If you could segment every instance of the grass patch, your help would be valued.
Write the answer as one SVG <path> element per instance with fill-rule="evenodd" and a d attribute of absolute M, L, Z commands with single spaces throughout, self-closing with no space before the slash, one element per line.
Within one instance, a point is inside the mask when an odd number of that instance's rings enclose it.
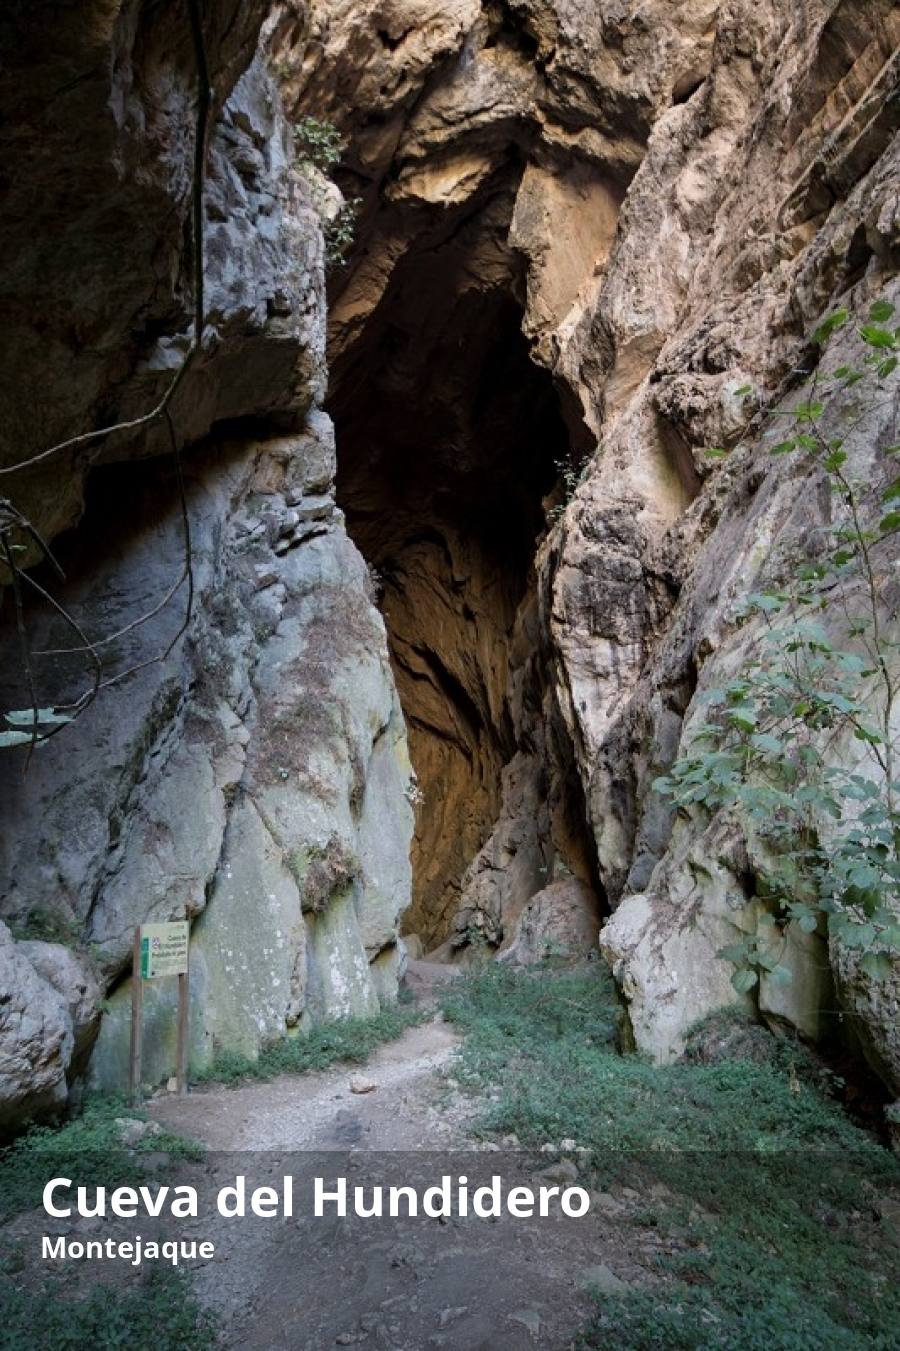
<path fill-rule="evenodd" d="M 283 1074 L 325 1069 L 336 1063 L 361 1064 L 381 1045 L 396 1039 L 409 1027 L 421 1021 L 423 1015 L 413 1007 L 399 1005 L 383 1010 L 372 1018 L 347 1018 L 314 1025 L 308 1035 L 282 1039 L 263 1049 L 257 1059 L 229 1050 L 221 1050 L 211 1065 L 191 1076 L 198 1082 L 214 1082 L 231 1084 L 250 1079 L 264 1080 Z"/>
<path fill-rule="evenodd" d="M 621 1217 L 624 1231 L 652 1230 L 659 1240 L 656 1257 L 648 1259 L 648 1288 L 602 1299 L 595 1322 L 582 1336 L 583 1348 L 765 1348 L 769 1351 L 814 1351 L 824 1347 L 897 1349 L 900 1323 L 900 1231 L 889 1224 L 890 1206 L 900 1204 L 900 1164 L 851 1121 L 802 1068 L 802 1049 L 773 1041 L 768 1063 L 740 1060 L 654 1067 L 637 1055 L 619 1056 L 614 1047 L 618 1005 L 610 977 L 595 967 L 573 972 L 520 971 L 494 966 L 457 981 L 442 999 L 446 1016 L 468 1032 L 454 1071 L 464 1087 L 494 1095 L 479 1122 L 483 1135 L 514 1133 L 531 1148 L 570 1137 L 591 1152 L 581 1170 L 595 1186 L 635 1188 L 641 1199 Z"/>
<path fill-rule="evenodd" d="M 92 1185 L 123 1186 L 146 1180 L 146 1171 L 141 1161 L 141 1154 L 164 1152 L 179 1158 L 200 1158 L 203 1150 L 197 1143 L 165 1131 L 145 1136 L 128 1149 L 124 1145 L 117 1119 L 147 1120 L 145 1114 L 124 1104 L 122 1099 L 103 1097 L 89 1101 L 81 1115 L 60 1127 L 33 1127 L 12 1145 L 0 1151 L 0 1223 L 21 1212 L 40 1205 L 43 1187 L 51 1176 L 72 1176 Z"/>
<path fill-rule="evenodd" d="M 154 1272 L 126 1292 L 107 1287 L 95 1289 L 85 1297 L 63 1298 L 58 1289 L 49 1287 L 21 1289 L 0 1275 L 0 1305 L 3 1311 L 0 1345 L 7 1351 L 84 1351 L 113 1351 L 120 1348 L 130 1351 L 211 1351 L 219 1343 L 214 1319 L 197 1305 L 186 1276 L 177 1272 Z"/>
<path fill-rule="evenodd" d="M 6 1244 L 0 1271 L 0 1346 L 6 1351 L 78 1351 L 86 1346 L 101 1351 L 121 1348 L 130 1351 L 157 1351 L 160 1347 L 191 1351 L 207 1351 L 218 1344 L 215 1320 L 197 1305 L 186 1273 L 154 1270 L 123 1290 L 106 1283 L 84 1293 L 74 1269 L 69 1289 L 58 1281 L 25 1276 L 20 1244 Z M 126 1149 L 118 1120 L 146 1120 L 145 1114 L 126 1105 L 123 1099 L 100 1097 L 90 1100 L 80 1116 L 58 1128 L 34 1127 L 0 1153 L 0 1223 L 41 1205 L 43 1187 L 52 1176 L 68 1176 L 85 1185 L 115 1187 L 159 1181 L 159 1174 L 152 1175 L 142 1156 L 165 1153 L 177 1158 L 199 1159 L 203 1151 L 197 1143 L 165 1131 L 146 1135 Z"/>

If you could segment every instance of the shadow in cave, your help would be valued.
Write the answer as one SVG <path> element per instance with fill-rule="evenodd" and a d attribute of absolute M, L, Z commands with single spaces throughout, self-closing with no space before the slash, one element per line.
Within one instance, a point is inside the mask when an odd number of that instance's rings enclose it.
<path fill-rule="evenodd" d="M 569 460 L 569 439 L 549 372 L 531 362 L 515 285 L 459 285 L 459 276 L 412 273 L 381 308 L 385 318 L 357 345 L 351 362 L 336 377 L 330 403 L 338 435 L 338 501 L 346 513 L 349 532 L 368 561 L 388 630 L 391 654 L 407 724 L 419 795 L 413 852 L 414 898 L 406 926 L 431 946 L 447 937 L 459 905 L 462 875 L 491 832 L 501 807 L 501 772 L 517 751 L 523 685 L 529 654 L 522 621 L 523 603 L 535 587 L 532 569 L 536 543 L 546 524 L 542 501 L 559 479 L 558 464 Z"/>

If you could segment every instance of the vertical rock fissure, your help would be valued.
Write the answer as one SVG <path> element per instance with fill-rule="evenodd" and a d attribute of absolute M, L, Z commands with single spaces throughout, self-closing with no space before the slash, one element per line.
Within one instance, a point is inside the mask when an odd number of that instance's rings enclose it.
<path fill-rule="evenodd" d="M 403 304 L 411 283 L 400 274 L 380 310 L 375 334 L 365 334 L 353 360 L 355 379 L 335 379 L 330 406 L 338 434 L 338 501 L 346 513 L 349 532 L 370 566 L 373 593 L 385 617 L 394 671 L 409 731 L 411 756 L 417 776 L 413 903 L 406 926 L 430 947 L 457 933 L 469 868 L 491 835 L 504 807 L 504 773 L 528 740 L 526 702 L 533 702 L 535 632 L 525 617 L 535 609 L 533 555 L 546 525 L 546 500 L 559 478 L 559 464 L 568 460 L 568 437 L 550 374 L 532 362 L 522 328 L 518 267 L 512 255 L 500 284 L 488 274 L 457 290 L 461 269 L 447 269 L 441 250 L 411 265 L 440 323 L 425 331 L 408 323 Z"/>

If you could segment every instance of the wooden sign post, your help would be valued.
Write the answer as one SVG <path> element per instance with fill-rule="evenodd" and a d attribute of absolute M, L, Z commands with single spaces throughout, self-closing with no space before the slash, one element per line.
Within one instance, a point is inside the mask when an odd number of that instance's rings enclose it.
<path fill-rule="evenodd" d="M 176 1067 L 177 1093 L 183 1097 L 187 1090 L 189 975 L 189 923 L 184 921 L 139 926 L 134 930 L 129 1090 L 132 1103 L 139 1100 L 141 1088 L 142 1053 L 142 1014 L 143 984 L 145 980 L 177 975 L 179 984 Z"/>

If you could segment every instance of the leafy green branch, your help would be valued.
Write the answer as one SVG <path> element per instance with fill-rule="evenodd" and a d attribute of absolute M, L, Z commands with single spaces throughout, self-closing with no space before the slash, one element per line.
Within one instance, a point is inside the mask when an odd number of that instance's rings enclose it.
<path fill-rule="evenodd" d="M 333 186 L 332 173 L 339 163 L 346 147 L 346 142 L 338 129 L 330 121 L 304 115 L 294 126 L 295 148 L 295 166 L 307 183 L 315 206 L 321 220 L 325 249 L 326 268 L 334 268 L 343 264 L 354 241 L 362 203 L 360 196 L 331 202 L 328 186 Z"/>
<path fill-rule="evenodd" d="M 827 399 L 855 387 L 886 380 L 898 368 L 900 329 L 889 329 L 894 307 L 880 300 L 858 332 L 867 351 L 860 366 L 840 365 L 826 374 L 818 366 L 803 403 L 774 413 L 793 421 L 789 435 L 770 450 L 772 456 L 796 455 L 818 466 L 830 488 L 833 518 L 820 529 L 816 555 L 796 565 L 782 588 L 752 594 L 735 618 L 741 626 L 753 621 L 763 629 L 738 677 L 704 695 L 710 717 L 694 734 L 692 746 L 654 786 L 681 808 L 736 813 L 767 855 L 764 873 L 756 881 L 763 932 L 723 948 L 718 954 L 736 966 L 732 982 L 739 993 L 752 991 L 762 975 L 789 981 L 791 972 L 781 961 L 790 925 L 809 935 L 824 927 L 846 947 L 861 950 L 860 967 L 875 981 L 889 977 L 900 948 L 900 786 L 898 779 L 898 640 L 886 584 L 893 557 L 890 545 L 900 529 L 900 476 L 881 489 L 851 474 L 845 437 L 830 436 L 823 421 Z M 814 332 L 813 341 L 821 350 L 850 317 L 846 309 L 838 309 Z M 847 756 L 846 744 L 860 745 L 858 762 Z M 900 454 L 900 444 L 885 448 L 884 459 Z M 870 408 L 851 424 L 854 431 Z"/>

